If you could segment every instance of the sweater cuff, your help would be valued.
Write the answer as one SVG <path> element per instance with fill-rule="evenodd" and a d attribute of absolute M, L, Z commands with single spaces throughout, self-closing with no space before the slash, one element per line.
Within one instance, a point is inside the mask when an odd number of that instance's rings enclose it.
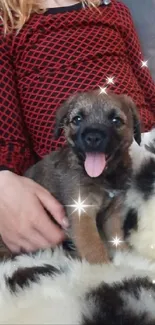
<path fill-rule="evenodd" d="M 22 145 L 19 143 L 6 143 L 2 145 L 0 145 L 0 171 L 8 170 L 13 172 L 19 175 L 23 175 L 26 170 L 32 165 L 36 162 L 34 156 L 29 148 L 24 145 Z"/>
<path fill-rule="evenodd" d="M 0 165 L 0 171 L 4 171 L 7 170 L 13 172 L 14 172 L 14 170 L 6 166 L 2 165 Z"/>

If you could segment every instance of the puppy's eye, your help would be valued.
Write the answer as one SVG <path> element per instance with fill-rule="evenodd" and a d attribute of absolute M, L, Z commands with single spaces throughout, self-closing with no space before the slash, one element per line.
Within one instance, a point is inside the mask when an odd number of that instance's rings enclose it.
<path fill-rule="evenodd" d="M 79 125 L 83 119 L 83 118 L 81 114 L 76 115 L 74 118 L 73 118 L 71 122 L 75 125 L 78 126 L 79 126 Z"/>
<path fill-rule="evenodd" d="M 117 128 L 121 127 L 124 123 L 124 121 L 119 117 L 113 117 L 111 121 Z"/>

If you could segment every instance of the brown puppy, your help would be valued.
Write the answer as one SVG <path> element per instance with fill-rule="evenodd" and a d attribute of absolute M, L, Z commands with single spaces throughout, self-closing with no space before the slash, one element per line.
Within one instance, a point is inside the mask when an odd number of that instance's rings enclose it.
<path fill-rule="evenodd" d="M 108 260 L 107 248 L 99 233 L 108 241 L 117 234 L 119 237 L 121 232 L 120 219 L 120 207 L 123 194 L 126 189 L 130 175 L 130 161 L 128 149 L 132 142 L 134 135 L 137 142 L 140 142 L 140 130 L 139 121 L 136 108 L 131 99 L 124 95 L 102 94 L 98 91 L 77 94 L 69 98 L 60 108 L 57 114 L 56 123 L 56 137 L 57 139 L 60 135 L 63 128 L 67 142 L 65 147 L 48 155 L 42 160 L 27 171 L 26 176 L 34 180 L 43 186 L 48 190 L 64 205 L 68 217 L 70 221 L 70 235 L 76 246 L 79 256 L 86 258 L 90 263 L 99 263 Z M 79 195 L 81 199 L 87 207 L 80 215 L 71 205 L 78 201 Z"/>

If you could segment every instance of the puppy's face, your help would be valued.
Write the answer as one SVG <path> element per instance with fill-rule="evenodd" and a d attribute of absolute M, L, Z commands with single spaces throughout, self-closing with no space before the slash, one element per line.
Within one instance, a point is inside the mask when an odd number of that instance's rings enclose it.
<path fill-rule="evenodd" d="M 127 96 L 110 94 L 111 95 L 101 94 L 97 91 L 93 91 L 93 92 L 78 94 L 70 98 L 60 109 L 57 115 L 57 126 L 60 131 L 60 125 L 62 122 L 65 133 L 65 137 L 83 164 L 88 175 L 92 177 L 98 177 L 108 165 L 108 162 L 113 160 L 116 155 L 122 157 L 122 152 L 128 148 L 132 142 L 134 135 L 135 122 L 139 127 L 138 119 L 136 115 L 136 110 L 132 101 Z"/>

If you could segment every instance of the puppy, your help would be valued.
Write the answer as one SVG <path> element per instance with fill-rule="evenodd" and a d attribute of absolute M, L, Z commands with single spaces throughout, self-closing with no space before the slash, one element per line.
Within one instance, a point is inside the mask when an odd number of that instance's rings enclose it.
<path fill-rule="evenodd" d="M 123 95 L 108 94 L 108 96 L 97 91 L 73 95 L 59 108 L 56 118 L 56 136 L 57 140 L 63 129 L 66 137 L 66 146 L 58 151 L 51 153 L 38 163 L 27 171 L 25 175 L 43 186 L 63 204 L 70 222 L 69 236 L 73 239 L 79 256 L 85 258 L 92 263 L 100 263 L 109 259 L 105 242 L 103 245 L 103 238 L 108 242 L 117 234 L 121 237 L 120 221 L 120 209 L 130 174 L 131 161 L 128 150 L 135 136 L 136 141 L 140 144 L 140 125 L 136 108 L 131 99 Z M 79 198 L 84 202 L 85 206 L 80 215 L 78 211 L 72 207 Z"/>
<path fill-rule="evenodd" d="M 138 252 L 142 255 L 148 258 L 155 259 L 155 128 L 151 132 L 143 133 L 141 147 L 135 141 L 132 145 L 130 150 L 130 154 L 132 161 L 132 165 L 133 173 L 128 191 L 126 193 L 124 200 L 124 217 L 123 226 L 125 237 L 125 239 L 131 247 L 133 249 Z"/>

